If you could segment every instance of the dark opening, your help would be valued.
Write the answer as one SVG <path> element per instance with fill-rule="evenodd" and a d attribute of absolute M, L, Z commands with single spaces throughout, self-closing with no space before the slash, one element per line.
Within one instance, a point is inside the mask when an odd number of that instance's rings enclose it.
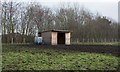
<path fill-rule="evenodd" d="M 41 37 L 41 32 L 38 32 L 38 37 Z"/>
<path fill-rule="evenodd" d="M 65 44 L 65 33 L 58 33 L 57 40 L 59 45 L 60 44 Z"/>

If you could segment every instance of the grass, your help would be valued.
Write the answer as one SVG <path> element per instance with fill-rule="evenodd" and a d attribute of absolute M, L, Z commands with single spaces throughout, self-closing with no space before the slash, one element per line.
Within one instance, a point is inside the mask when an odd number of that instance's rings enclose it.
<path fill-rule="evenodd" d="M 120 42 L 73 42 L 70 44 L 74 44 L 83 45 L 120 45 Z"/>
<path fill-rule="evenodd" d="M 9 44 L 5 44 L 3 45 L 2 62 L 2 69 L 5 70 L 90 70 L 117 70 L 120 58 L 118 57 L 113 56 L 110 54 L 100 54 L 94 53 L 80 52 L 70 51 L 72 52 L 67 52 L 64 50 L 59 50 L 47 49 L 35 48 L 31 48 L 23 46 L 16 46 L 16 44 L 13 45 Z"/>

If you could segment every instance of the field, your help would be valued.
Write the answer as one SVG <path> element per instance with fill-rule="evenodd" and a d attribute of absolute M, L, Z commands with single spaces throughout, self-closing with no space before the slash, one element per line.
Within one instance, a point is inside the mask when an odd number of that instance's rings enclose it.
<path fill-rule="evenodd" d="M 72 44 L 85 45 L 120 45 L 120 42 L 80 42 L 76 43 L 78 42 L 73 42 Z"/>
<path fill-rule="evenodd" d="M 120 56 L 117 54 L 119 53 L 118 46 L 116 45 L 77 45 L 79 44 L 73 45 L 59 45 L 55 46 L 47 45 L 42 45 L 24 44 L 3 44 L 2 49 L 2 69 L 5 70 L 119 70 Z"/>

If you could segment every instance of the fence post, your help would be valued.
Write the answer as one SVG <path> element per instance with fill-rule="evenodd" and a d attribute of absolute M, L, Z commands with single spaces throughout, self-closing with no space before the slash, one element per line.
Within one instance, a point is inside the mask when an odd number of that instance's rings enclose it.
<path fill-rule="evenodd" d="M 99 42 L 97 38 L 96 41 L 97 42 Z"/>
<path fill-rule="evenodd" d="M 83 37 L 83 41 L 84 43 L 84 39 Z"/>
<path fill-rule="evenodd" d="M 115 42 L 117 42 L 117 39 L 115 37 Z"/>
<path fill-rule="evenodd" d="M 94 43 L 94 39 L 93 37 L 93 41 Z"/>
<path fill-rule="evenodd" d="M 113 38 L 112 37 L 112 42 L 114 42 Z"/>
<path fill-rule="evenodd" d="M 106 37 L 104 41 L 105 43 L 106 41 Z"/>
<path fill-rule="evenodd" d="M 88 41 L 89 43 L 89 38 Z"/>
<path fill-rule="evenodd" d="M 13 37 L 11 43 L 13 44 Z"/>
<path fill-rule="evenodd" d="M 23 43 L 25 43 L 25 39 L 24 37 Z"/>
<path fill-rule="evenodd" d="M 102 42 L 103 42 L 102 38 L 101 41 Z"/>
<path fill-rule="evenodd" d="M 109 42 L 111 42 L 111 39 L 109 39 Z"/>

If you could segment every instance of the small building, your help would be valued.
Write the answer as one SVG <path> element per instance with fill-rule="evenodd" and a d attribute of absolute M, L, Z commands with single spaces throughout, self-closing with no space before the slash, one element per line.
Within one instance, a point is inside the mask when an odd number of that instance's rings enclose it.
<path fill-rule="evenodd" d="M 70 45 L 70 31 L 66 30 L 51 30 L 47 31 L 39 32 L 38 35 L 39 36 L 43 38 L 43 42 L 46 44 L 56 45 L 59 44 L 63 44 Z"/>

